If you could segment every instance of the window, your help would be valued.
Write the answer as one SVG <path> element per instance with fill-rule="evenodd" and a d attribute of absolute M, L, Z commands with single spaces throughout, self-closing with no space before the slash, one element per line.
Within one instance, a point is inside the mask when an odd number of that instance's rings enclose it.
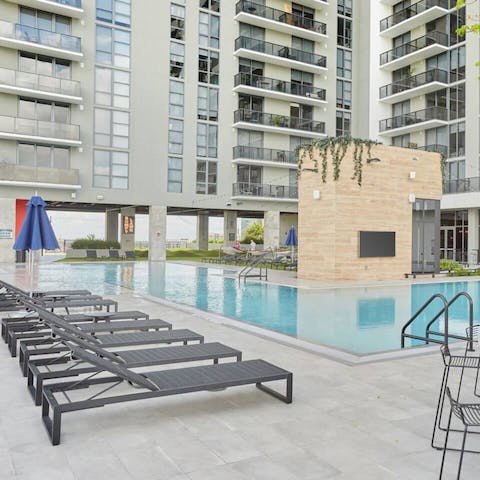
<path fill-rule="evenodd" d="M 69 79 L 71 76 L 71 62 L 68 60 L 57 59 L 50 57 L 24 52 L 19 52 L 18 65 L 20 71 L 53 77 Z"/>
<path fill-rule="evenodd" d="M 199 0 L 199 7 L 202 8 L 211 10 L 215 12 L 220 12 L 220 0 Z"/>
<path fill-rule="evenodd" d="M 338 17 L 337 22 L 337 44 L 344 47 L 352 48 L 352 21 L 341 17 Z"/>
<path fill-rule="evenodd" d="M 237 139 L 238 145 L 258 148 L 262 148 L 264 143 L 264 136 L 263 132 L 259 132 L 251 130 L 238 129 Z"/>
<path fill-rule="evenodd" d="M 99 188 L 128 189 L 128 168 L 129 158 L 127 152 L 122 152 L 98 150 L 94 150 L 93 181 L 93 186 Z"/>
<path fill-rule="evenodd" d="M 120 148 L 129 148 L 129 140 L 128 136 L 129 132 L 129 113 L 120 111 L 100 109 L 96 107 L 94 116 L 95 120 L 95 145 Z"/>
<path fill-rule="evenodd" d="M 239 73 L 245 73 L 249 75 L 264 76 L 264 63 L 253 60 L 243 58 L 239 58 Z"/>
<path fill-rule="evenodd" d="M 169 115 L 177 117 L 183 117 L 184 113 L 184 84 L 179 81 L 170 80 L 169 106 Z"/>
<path fill-rule="evenodd" d="M 205 49 L 199 49 L 199 82 L 213 84 L 218 86 L 219 80 L 219 56 L 218 52 L 213 51 Z"/>
<path fill-rule="evenodd" d="M 198 89 L 198 110 L 197 115 L 198 119 L 203 120 L 218 121 L 218 89 L 213 87 L 199 86 Z"/>
<path fill-rule="evenodd" d="M 446 163 L 446 177 L 447 182 L 450 181 L 465 179 L 465 160 L 457 160 L 455 161 L 450 161 Z"/>
<path fill-rule="evenodd" d="M 168 175 L 167 192 L 180 193 L 182 192 L 182 166 L 183 162 L 182 158 L 176 157 L 168 157 Z"/>
<path fill-rule="evenodd" d="M 455 81 L 462 80 L 465 76 L 466 52 L 465 45 L 463 45 L 450 51 L 450 68 L 451 76 L 450 81 Z"/>
<path fill-rule="evenodd" d="M 96 67 L 95 72 L 95 104 L 111 106 L 122 108 L 129 108 L 130 78 L 130 73 L 123 71 L 100 67 Z"/>
<path fill-rule="evenodd" d="M 184 76 L 185 47 L 184 43 L 170 42 L 170 77 L 177 78 L 183 78 Z"/>
<path fill-rule="evenodd" d="M 199 19 L 199 42 L 200 46 L 209 47 L 219 49 L 219 27 L 220 19 L 218 16 L 210 14 L 204 12 L 200 12 Z"/>
<path fill-rule="evenodd" d="M 130 0 L 97 0 L 96 5 L 96 18 L 101 21 L 115 24 L 121 26 L 130 27 L 131 11 Z"/>
<path fill-rule="evenodd" d="M 352 97 L 352 86 L 351 82 L 342 80 L 337 80 L 337 91 L 336 95 L 337 97 L 336 104 L 337 108 L 351 109 Z"/>
<path fill-rule="evenodd" d="M 19 16 L 21 25 L 27 26 L 61 34 L 65 34 L 69 35 L 71 32 L 71 19 L 67 17 L 29 8 L 24 7 L 20 7 L 20 12 Z"/>
<path fill-rule="evenodd" d="M 168 152 L 172 154 L 183 154 L 183 130 L 184 126 L 183 124 L 183 120 L 169 118 L 169 137 Z"/>
<path fill-rule="evenodd" d="M 425 145 L 430 147 L 437 146 L 442 147 L 442 146 L 446 149 L 448 142 L 448 127 L 440 127 L 438 128 L 430 129 L 425 131 Z"/>
<path fill-rule="evenodd" d="M 313 41 L 293 36 L 292 39 L 292 48 L 299 50 L 303 52 L 312 53 L 314 53 L 314 43 Z"/>
<path fill-rule="evenodd" d="M 465 83 L 457 85 L 459 86 L 449 88 L 449 102 L 450 106 L 449 111 L 449 119 L 452 120 L 459 118 L 465 117 Z"/>
<path fill-rule="evenodd" d="M 352 16 L 352 0 L 338 0 L 337 7 L 338 14 L 350 17 Z"/>
<path fill-rule="evenodd" d="M 406 147 L 415 148 L 410 142 L 410 134 L 406 134 L 400 136 L 392 137 L 392 145 L 394 146 L 408 148 Z"/>
<path fill-rule="evenodd" d="M 17 150 L 17 163 L 21 165 L 37 167 L 51 168 L 68 169 L 70 164 L 70 149 L 61 147 L 30 144 L 18 143 Z"/>
<path fill-rule="evenodd" d="M 172 39 L 181 40 L 185 40 L 185 8 L 186 7 L 171 3 L 171 8 L 171 35 L 170 35 Z"/>
<path fill-rule="evenodd" d="M 196 194 L 211 194 L 216 195 L 217 191 L 217 162 L 202 160 L 198 160 L 197 163 L 196 188 Z"/>
<path fill-rule="evenodd" d="M 203 157 L 217 158 L 217 144 L 218 126 L 209 124 L 201 123 L 197 123 L 197 155 Z"/>
<path fill-rule="evenodd" d="M 96 30 L 96 62 L 102 64 L 113 65 L 117 67 L 126 68 L 130 68 L 130 32 L 97 25 Z"/>
<path fill-rule="evenodd" d="M 454 124 L 450 125 L 449 142 L 449 157 L 461 157 L 465 155 L 465 122 L 461 122 Z"/>
<path fill-rule="evenodd" d="M 336 136 L 349 136 L 351 133 L 351 112 L 337 111 L 336 114 Z"/>
<path fill-rule="evenodd" d="M 244 23 L 240 23 L 239 30 L 239 35 L 242 37 L 246 37 L 257 40 L 264 41 L 265 37 L 265 29 L 257 26 L 251 25 Z"/>
<path fill-rule="evenodd" d="M 18 116 L 24 118 L 35 119 L 41 121 L 65 124 L 69 123 L 70 119 L 70 106 L 67 104 L 38 100 L 24 99 L 20 98 L 18 104 Z"/>
<path fill-rule="evenodd" d="M 238 101 L 239 109 L 244 110 L 260 112 L 264 111 L 263 110 L 263 105 L 264 99 L 263 97 L 247 95 L 248 94 L 239 94 Z"/>
<path fill-rule="evenodd" d="M 262 183 L 262 167 L 249 165 L 238 165 L 237 170 L 237 183 L 257 184 L 257 185 Z"/>
<path fill-rule="evenodd" d="M 337 76 L 346 78 L 351 79 L 352 77 L 352 52 L 348 50 L 340 49 L 340 47 L 337 51 Z"/>

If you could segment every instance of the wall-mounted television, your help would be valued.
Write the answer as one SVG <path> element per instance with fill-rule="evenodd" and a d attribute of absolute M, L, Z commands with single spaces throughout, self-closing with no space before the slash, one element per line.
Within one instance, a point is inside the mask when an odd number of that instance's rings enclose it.
<path fill-rule="evenodd" d="M 396 254 L 396 243 L 395 232 L 385 232 L 363 231 L 359 231 L 360 247 L 359 257 L 394 257 Z"/>

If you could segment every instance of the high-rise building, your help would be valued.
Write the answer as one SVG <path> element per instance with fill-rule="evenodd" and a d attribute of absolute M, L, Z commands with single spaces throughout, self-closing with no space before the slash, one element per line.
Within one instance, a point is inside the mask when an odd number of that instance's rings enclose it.
<path fill-rule="evenodd" d="M 106 237 L 117 237 L 119 212 L 130 218 L 135 212 L 150 213 L 150 241 L 164 245 L 166 214 L 198 215 L 198 246 L 206 248 L 209 216 L 224 216 L 226 243 L 235 241 L 237 218 L 264 218 L 266 247 L 281 244 L 290 226 L 296 223 L 297 185 L 295 147 L 314 138 L 349 135 L 374 138 L 385 143 L 443 151 L 448 163 L 442 229 L 443 255 L 461 260 L 478 246 L 478 194 L 458 192 L 480 190 L 478 147 L 479 100 L 476 61 L 480 56 L 478 38 L 458 38 L 454 30 L 465 21 L 465 9 L 454 10 L 454 0 L 329 0 L 237 0 L 90 0 L 0 0 L 0 234 L 0 258 L 11 257 L 9 233 L 22 217 L 25 201 L 37 190 L 53 209 L 106 211 Z M 476 4 L 467 5 L 473 14 L 479 10 Z M 464 106 L 467 85 L 471 102 Z"/>

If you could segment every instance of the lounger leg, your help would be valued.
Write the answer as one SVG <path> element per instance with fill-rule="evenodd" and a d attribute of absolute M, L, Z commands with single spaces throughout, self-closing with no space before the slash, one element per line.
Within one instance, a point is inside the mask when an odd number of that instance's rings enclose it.
<path fill-rule="evenodd" d="M 439 394 L 437 405 L 436 413 L 434 423 L 431 440 L 431 446 L 437 449 L 441 449 L 442 447 L 435 445 L 435 436 L 437 428 L 440 426 L 441 418 L 441 413 L 443 409 L 444 400 L 445 394 L 445 388 L 448 380 L 449 372 L 449 367 L 445 366 L 442 378 Z"/>
<path fill-rule="evenodd" d="M 445 460 L 447 448 L 449 434 L 452 416 L 453 411 L 451 409 L 450 412 L 448 421 L 447 430 L 444 443 L 442 458 L 440 471 L 439 476 L 439 480 L 443 479 L 442 478 Z"/>
<path fill-rule="evenodd" d="M 468 427 L 465 426 L 462 443 L 461 451 L 460 456 L 458 469 L 457 476 L 457 480 L 460 480 L 461 476 L 461 472 L 465 447 L 466 438 L 468 430 Z"/>
<path fill-rule="evenodd" d="M 286 393 L 287 394 L 283 395 L 276 391 L 266 386 L 261 383 L 256 383 L 256 387 L 263 391 L 288 404 L 292 403 L 293 383 L 293 376 L 290 372 L 286 378 Z"/>
<path fill-rule="evenodd" d="M 50 406 L 47 398 L 44 392 L 42 403 L 42 419 L 45 426 L 50 437 L 52 445 L 57 445 L 60 443 L 61 427 L 61 412 L 58 407 L 52 406 L 52 420 L 49 415 Z"/>

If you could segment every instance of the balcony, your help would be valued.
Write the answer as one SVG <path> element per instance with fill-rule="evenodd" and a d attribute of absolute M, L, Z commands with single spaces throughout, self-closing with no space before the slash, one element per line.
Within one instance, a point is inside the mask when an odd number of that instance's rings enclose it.
<path fill-rule="evenodd" d="M 255 200 L 259 198 L 266 200 L 283 200 L 291 202 L 298 202 L 298 186 L 269 185 L 267 184 L 256 184 L 241 182 L 233 184 L 232 197 L 234 199 L 242 199 L 246 200 L 250 199 Z"/>
<path fill-rule="evenodd" d="M 15 70 L 10 69 L 0 68 L 0 92 L 15 95 L 25 95 L 34 98 L 65 102 L 73 104 L 80 104 L 82 101 L 80 90 L 80 83 L 72 80 L 53 77 Z"/>
<path fill-rule="evenodd" d="M 326 90 L 321 88 L 284 81 L 246 73 L 238 73 L 235 77 L 235 86 L 233 90 L 236 92 L 260 96 L 293 102 L 301 102 L 302 104 L 317 105 L 321 105 L 326 103 Z"/>
<path fill-rule="evenodd" d="M 67 169 L 36 167 L 23 165 L 9 164 L 0 165 L 0 186 L 12 186 L 19 187 L 23 186 L 30 187 L 73 190 L 81 188 L 79 177 L 79 171 L 75 169 Z"/>
<path fill-rule="evenodd" d="M 388 85 L 380 87 L 380 98 L 383 102 L 391 104 L 400 102 L 444 88 L 448 87 L 448 71 L 437 69 L 433 69 L 425 72 L 398 80 Z"/>
<path fill-rule="evenodd" d="M 448 110 L 443 107 L 431 107 L 426 109 L 401 115 L 386 119 L 380 121 L 379 129 L 382 136 L 395 136 L 438 127 L 443 126 L 448 124 Z"/>
<path fill-rule="evenodd" d="M 444 189 L 443 193 L 446 194 L 467 193 L 476 192 L 480 192 L 480 177 L 472 177 L 468 178 L 460 179 L 448 181 L 444 184 Z"/>
<path fill-rule="evenodd" d="M 0 116 L 0 139 L 15 140 L 44 143 L 52 145 L 77 146 L 81 146 L 80 133 L 80 129 L 78 125 L 56 123 L 18 117 Z"/>
<path fill-rule="evenodd" d="M 310 137 L 320 138 L 325 137 L 325 123 L 313 120 L 267 113 L 251 110 L 241 109 L 234 112 L 234 127 L 238 128 L 276 133 L 284 133 L 290 135 L 295 135 L 304 136 L 307 131 Z"/>
<path fill-rule="evenodd" d="M 299 1 L 295 2 L 308 7 L 318 9 L 322 9 L 327 8 L 329 4 L 328 1 L 324 0 L 297 0 Z"/>
<path fill-rule="evenodd" d="M 432 144 L 432 145 L 421 146 L 419 147 L 415 147 L 416 149 L 425 151 L 430 152 L 436 152 L 441 154 L 446 158 L 448 155 L 448 147 L 445 145 L 436 144 Z"/>
<path fill-rule="evenodd" d="M 380 67 L 385 70 L 390 71 L 396 70 L 433 56 L 440 54 L 448 50 L 448 37 L 445 33 L 433 31 L 423 36 L 399 46 L 380 55 Z"/>
<path fill-rule="evenodd" d="M 235 146 L 233 149 L 233 163 L 249 164 L 258 165 L 271 166 L 283 168 L 296 169 L 297 167 L 297 163 L 294 152 L 290 151 L 255 147 L 245 146 Z"/>
<path fill-rule="evenodd" d="M 381 35 L 389 38 L 393 38 L 424 25 L 445 15 L 449 12 L 449 0 L 421 0 L 405 8 L 380 21 L 380 27 Z"/>
<path fill-rule="evenodd" d="M 235 55 L 245 58 L 278 65 L 289 68 L 299 69 L 313 73 L 323 73 L 326 69 L 326 57 L 312 53 L 295 49 L 287 46 L 274 44 L 248 37 L 240 36 L 235 41 Z"/>
<path fill-rule="evenodd" d="M 74 18 L 82 18 L 84 11 L 82 7 L 82 0 L 6 0 L 12 3 L 33 8 L 39 10 Z"/>
<path fill-rule="evenodd" d="M 240 0 L 236 5 L 236 20 L 242 22 L 292 35 L 316 41 L 322 40 L 322 37 L 326 39 L 327 29 L 327 24 L 296 14 L 290 13 L 247 0 Z"/>
<path fill-rule="evenodd" d="M 80 60 L 84 57 L 81 51 L 81 42 L 80 38 L 68 35 L 40 29 L 24 25 L 7 22 L 0 20 L 0 46 L 36 53 L 43 54 L 60 58 L 75 60 Z"/>

